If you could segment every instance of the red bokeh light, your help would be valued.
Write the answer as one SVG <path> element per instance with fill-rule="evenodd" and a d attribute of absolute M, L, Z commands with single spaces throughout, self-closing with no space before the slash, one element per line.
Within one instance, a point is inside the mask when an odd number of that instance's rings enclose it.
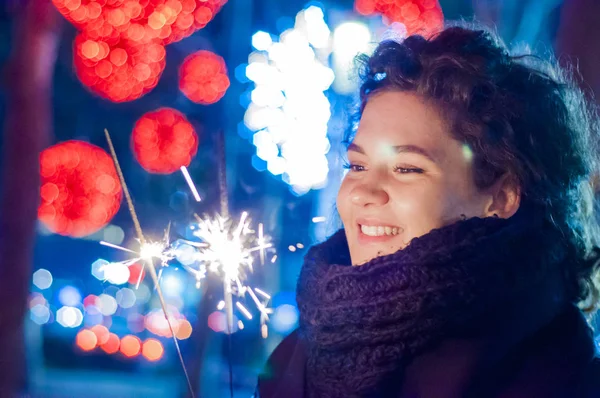
<path fill-rule="evenodd" d="M 163 311 L 155 310 L 147 314 L 145 317 L 144 323 L 147 330 L 152 333 L 159 336 L 170 338 L 172 337 L 171 328 L 169 327 L 169 323 L 162 312 Z M 191 334 L 191 325 L 179 311 L 175 307 L 169 306 L 169 320 L 176 336 L 180 340 L 188 338 Z M 179 331 L 180 327 L 184 327 L 180 336 Z"/>
<path fill-rule="evenodd" d="M 138 262 L 129 266 L 130 275 L 128 281 L 128 283 L 135 285 L 137 285 L 138 281 L 142 282 L 145 277 L 146 273 L 146 272 L 142 263 Z M 140 278 L 140 274 L 141 272 L 141 276 Z"/>
<path fill-rule="evenodd" d="M 385 23 L 389 24 L 396 22 L 406 25 L 407 35 L 419 34 L 428 37 L 438 32 L 443 29 L 444 21 L 442 10 L 439 4 L 438 0 L 355 0 L 355 7 L 356 11 L 363 15 L 369 15 L 377 13 L 382 14 Z"/>
<path fill-rule="evenodd" d="M 98 342 L 95 334 L 89 330 L 85 329 L 78 332 L 76 336 L 76 344 L 81 350 L 86 351 L 90 351 L 96 348 Z"/>
<path fill-rule="evenodd" d="M 161 44 L 153 43 L 139 44 L 131 41 L 123 40 L 111 45 L 107 41 L 91 39 L 87 34 L 78 34 L 75 40 L 74 64 L 77 75 L 82 82 L 95 93 L 114 102 L 121 102 L 134 100 L 144 95 L 155 87 L 165 67 L 165 49 Z"/>
<path fill-rule="evenodd" d="M 179 87 L 186 97 L 195 102 L 201 104 L 211 104 L 220 100 L 224 95 L 230 84 L 225 63 L 222 57 L 208 51 L 198 51 L 185 59 L 180 69 L 179 76 Z"/>
<path fill-rule="evenodd" d="M 164 54 L 164 45 L 178 41 L 205 27 L 221 9 L 228 0 L 52 0 L 57 10 L 81 32 L 75 40 L 74 63 L 78 78 L 94 92 L 107 99 L 117 102 L 130 101 L 140 97 L 155 87 L 165 67 Z"/>
<path fill-rule="evenodd" d="M 120 349 L 121 353 L 127 357 L 134 357 L 140 354 L 141 350 L 141 341 L 138 337 L 131 335 L 127 335 L 122 338 L 120 344 Z"/>
<path fill-rule="evenodd" d="M 61 14 L 82 32 L 87 32 L 93 39 L 103 39 L 109 42 L 115 42 L 121 38 L 135 41 L 139 43 L 147 43 L 151 41 L 163 44 L 169 44 L 180 40 L 205 27 L 220 10 L 227 0 L 53 0 L 54 4 Z"/>
<path fill-rule="evenodd" d="M 72 140 L 55 145 L 43 151 L 40 157 L 41 187 L 41 201 L 38 211 L 38 217 L 49 229 L 58 234 L 79 237 L 91 234 L 99 230 L 109 222 L 119 209 L 122 195 L 121 186 L 111 157 L 102 149 L 85 142 Z"/>
<path fill-rule="evenodd" d="M 183 114 L 171 108 L 163 108 L 146 114 L 136 122 L 132 135 L 132 145 L 135 156 L 142 167 L 149 172 L 154 173 L 168 174 L 177 170 L 182 166 L 188 166 L 198 149 L 198 137 L 193 127 Z"/>
<path fill-rule="evenodd" d="M 113 354 L 119 351 L 120 344 L 120 340 L 118 336 L 114 333 L 110 333 L 108 339 L 104 344 L 100 345 L 100 346 L 105 352 L 109 354 Z"/>
<path fill-rule="evenodd" d="M 98 345 L 101 346 L 108 343 L 110 335 L 108 328 L 103 325 L 99 324 L 94 326 L 89 331 L 93 332 L 97 339 Z"/>
<path fill-rule="evenodd" d="M 162 343 L 158 340 L 153 338 L 149 338 L 143 343 L 142 354 L 147 360 L 152 361 L 156 361 L 162 358 L 164 350 Z"/>
<path fill-rule="evenodd" d="M 182 319 L 180 320 L 179 320 L 177 329 L 175 332 L 175 334 L 178 340 L 183 340 L 187 339 L 191 336 L 192 330 L 192 326 L 190 322 L 186 319 Z"/>

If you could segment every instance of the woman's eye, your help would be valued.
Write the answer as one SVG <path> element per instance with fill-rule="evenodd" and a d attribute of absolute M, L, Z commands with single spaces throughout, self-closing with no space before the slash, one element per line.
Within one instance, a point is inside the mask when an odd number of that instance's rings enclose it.
<path fill-rule="evenodd" d="M 419 168 L 403 167 L 397 167 L 393 170 L 400 173 L 401 174 L 409 174 L 414 173 L 421 174 L 425 171 L 424 170 Z"/>
<path fill-rule="evenodd" d="M 364 171 L 364 166 L 356 164 L 351 163 L 347 163 L 343 165 L 344 169 L 350 170 L 352 172 L 357 172 Z"/>

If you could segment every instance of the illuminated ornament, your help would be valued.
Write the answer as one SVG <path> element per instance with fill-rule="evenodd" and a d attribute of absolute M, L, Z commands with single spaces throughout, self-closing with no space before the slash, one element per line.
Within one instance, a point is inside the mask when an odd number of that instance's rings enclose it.
<path fill-rule="evenodd" d="M 110 156 L 100 148 L 82 141 L 68 141 L 53 146 L 43 151 L 40 157 L 41 187 L 41 201 L 38 211 L 39 218 L 49 229 L 58 234 L 79 237 L 89 235 L 103 228 L 113 217 L 119 209 L 122 195 L 122 191 L 114 165 Z"/>
<path fill-rule="evenodd" d="M 355 8 L 357 12 L 363 15 L 381 14 L 385 23 L 389 25 L 396 22 L 404 24 L 408 35 L 419 34 L 428 37 L 442 30 L 444 25 L 444 19 L 442 10 L 437 0 L 355 0 Z"/>
<path fill-rule="evenodd" d="M 222 57 L 208 51 L 198 51 L 185 59 L 180 69 L 179 76 L 179 86 L 184 95 L 193 102 L 206 105 L 215 103 L 223 97 L 230 84 L 225 63 Z"/>
<path fill-rule="evenodd" d="M 278 36 L 270 35 L 268 41 L 264 35 L 254 36 L 254 44 L 263 50 L 249 54 L 245 77 L 254 83 L 250 96 L 251 101 L 244 115 L 244 124 L 252 133 L 251 140 L 257 150 L 251 164 L 258 170 L 267 170 L 287 183 L 296 195 L 302 195 L 313 189 L 321 189 L 326 183 L 329 170 L 327 154 L 331 148 L 327 134 L 332 107 L 326 94 L 336 77 L 328 65 L 331 46 L 319 47 L 330 42 L 331 33 L 324 20 L 324 13 L 321 8 L 312 5 L 296 14 L 294 27 L 283 32 Z M 353 34 L 350 40 L 355 44 L 360 41 L 362 35 Z M 352 53 L 346 59 L 351 60 L 357 53 Z M 341 48 L 334 40 L 334 47 Z"/>
<path fill-rule="evenodd" d="M 117 41 L 122 38 L 140 43 L 146 43 L 154 41 L 164 45 L 178 41 L 205 27 L 220 10 L 227 0 L 53 0 L 54 4 L 61 14 L 79 30 L 88 34 L 95 39 L 109 41 Z"/>
<path fill-rule="evenodd" d="M 165 44 L 176 42 L 184 38 L 189 36 L 196 31 L 205 27 L 214 17 L 228 0 L 154 0 L 157 5 L 148 17 L 147 23 L 147 27 L 155 32 L 158 38 Z"/>
<path fill-rule="evenodd" d="M 154 173 L 168 174 L 178 170 L 183 166 L 189 165 L 198 148 L 198 137 L 193 127 L 183 114 L 171 108 L 163 108 L 147 113 L 136 122 L 132 135 L 132 145 L 135 156 L 142 167 L 149 172 Z"/>
<path fill-rule="evenodd" d="M 79 79 L 92 91 L 102 97 L 115 102 L 122 102 L 134 100 L 146 94 L 156 86 L 165 67 L 165 49 L 162 45 L 155 43 L 139 44 L 129 41 L 122 40 L 112 46 L 101 40 L 93 40 L 84 34 L 80 34 L 75 38 L 74 66 Z"/>

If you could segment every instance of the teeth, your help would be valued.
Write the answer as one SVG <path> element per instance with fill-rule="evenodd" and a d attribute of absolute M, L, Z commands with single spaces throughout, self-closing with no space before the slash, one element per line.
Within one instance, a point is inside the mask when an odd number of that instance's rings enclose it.
<path fill-rule="evenodd" d="M 366 235 L 370 236 L 397 235 L 400 229 L 396 227 L 382 226 L 371 226 L 361 225 L 361 231 Z"/>

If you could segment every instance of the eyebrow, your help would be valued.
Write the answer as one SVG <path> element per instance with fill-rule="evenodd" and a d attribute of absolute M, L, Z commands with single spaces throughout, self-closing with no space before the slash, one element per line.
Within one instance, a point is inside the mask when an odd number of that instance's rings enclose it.
<path fill-rule="evenodd" d="M 433 163 L 437 163 L 434 157 L 428 152 L 424 148 L 414 145 L 397 145 L 392 147 L 395 153 L 413 153 L 421 155 L 425 157 Z M 347 148 L 347 151 L 352 151 L 360 153 L 364 155 L 366 154 L 364 149 L 360 146 L 354 143 L 350 143 Z"/>

